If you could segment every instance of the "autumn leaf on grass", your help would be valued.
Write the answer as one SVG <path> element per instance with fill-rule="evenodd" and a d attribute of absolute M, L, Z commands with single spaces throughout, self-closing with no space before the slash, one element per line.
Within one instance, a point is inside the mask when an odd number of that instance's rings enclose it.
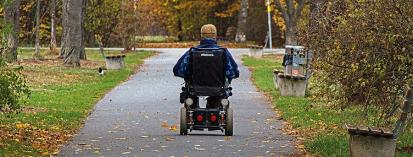
<path fill-rule="evenodd" d="M 174 132 L 177 131 L 177 126 L 175 125 L 171 125 L 173 126 L 170 126 L 169 130 L 174 131 Z"/>
<path fill-rule="evenodd" d="M 306 148 L 305 147 L 305 146 L 300 144 L 300 145 L 297 146 L 297 148 L 302 149 Z"/>
<path fill-rule="evenodd" d="M 27 127 L 27 125 L 26 124 L 18 123 L 16 125 L 17 130 L 18 129 L 23 129 Z"/>

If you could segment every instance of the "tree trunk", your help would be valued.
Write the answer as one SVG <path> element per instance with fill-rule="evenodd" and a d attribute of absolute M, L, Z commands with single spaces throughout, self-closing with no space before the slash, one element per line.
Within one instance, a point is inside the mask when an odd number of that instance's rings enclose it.
<path fill-rule="evenodd" d="M 297 44 L 296 33 L 295 35 L 296 31 L 296 26 L 295 22 L 291 21 L 287 22 L 290 24 L 286 24 L 285 40 L 285 44 L 288 45 L 297 45 L 298 43 Z"/>
<path fill-rule="evenodd" d="M 55 21 L 56 5 L 56 0 L 51 0 L 50 8 L 51 20 L 51 35 L 50 48 L 50 52 L 53 54 L 57 54 L 57 48 L 56 50 L 57 45 L 56 38 L 56 30 Z"/>
<path fill-rule="evenodd" d="M 36 9 L 36 18 L 35 35 L 35 52 L 34 56 L 33 56 L 35 60 L 37 60 L 41 59 L 40 50 L 40 36 L 39 32 L 40 20 L 40 5 L 41 1 L 39 0 L 37 0 Z"/>
<path fill-rule="evenodd" d="M 85 35 L 84 20 L 86 10 L 87 0 L 83 0 L 81 14 L 81 42 L 82 40 L 81 44 L 81 48 L 82 50 L 80 54 L 80 59 L 85 60 L 87 59 L 86 54 L 85 48 L 84 37 Z"/>
<path fill-rule="evenodd" d="M 411 106 L 413 99 L 413 87 L 410 87 L 407 91 L 405 97 L 405 99 L 402 105 L 401 106 L 401 110 L 402 112 L 397 122 L 396 123 L 395 130 L 394 128 L 393 132 L 396 138 L 400 136 L 404 131 L 409 121 L 409 114 L 413 113 L 412 112 L 412 106 Z M 410 120 L 412 120 L 411 118 Z"/>
<path fill-rule="evenodd" d="M 10 32 L 6 34 L 8 42 L 7 47 L 7 49 L 4 57 L 7 62 L 13 62 L 17 60 L 17 50 L 19 41 L 18 38 L 20 27 L 19 23 L 20 11 L 19 6 L 20 8 L 20 0 L 13 0 L 11 1 L 5 2 L 4 19 L 5 23 L 12 26 L 13 31 L 10 31 Z"/>
<path fill-rule="evenodd" d="M 83 11 L 84 0 L 63 0 L 63 22 L 64 33 L 62 41 L 63 45 L 61 51 L 64 60 L 64 64 L 67 65 L 78 67 L 80 66 L 80 59 L 82 54 L 84 54 L 83 41 L 82 33 L 83 15 L 82 11 Z"/>
<path fill-rule="evenodd" d="M 241 0 L 241 8 L 238 15 L 238 24 L 237 31 L 235 39 L 236 42 L 245 42 L 247 40 L 246 35 L 247 25 L 247 21 L 249 5 L 249 0 Z"/>
<path fill-rule="evenodd" d="M 297 45 L 296 32 L 296 28 L 298 20 L 301 16 L 301 13 L 307 0 L 286 0 L 284 5 L 281 4 L 280 0 L 275 0 L 275 5 L 278 11 L 279 10 L 282 14 L 286 25 L 285 40 L 285 44 L 288 45 Z"/>

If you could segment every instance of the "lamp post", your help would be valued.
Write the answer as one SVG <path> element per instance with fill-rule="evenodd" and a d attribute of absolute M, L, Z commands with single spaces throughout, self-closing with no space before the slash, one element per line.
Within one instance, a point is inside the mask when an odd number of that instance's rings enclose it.
<path fill-rule="evenodd" d="M 270 0 L 267 0 L 267 6 L 268 22 L 268 32 L 269 46 L 272 51 L 272 35 L 271 20 L 271 11 Z"/>
<path fill-rule="evenodd" d="M 133 39 L 134 43 L 133 46 L 134 44 L 133 48 L 134 46 L 134 51 L 136 51 L 136 47 L 137 41 L 136 37 L 137 31 L 137 24 L 135 20 L 134 24 L 134 34 Z M 137 10 L 136 12 L 137 8 L 137 0 L 134 0 L 134 10 L 135 19 L 136 21 L 137 19 Z"/>

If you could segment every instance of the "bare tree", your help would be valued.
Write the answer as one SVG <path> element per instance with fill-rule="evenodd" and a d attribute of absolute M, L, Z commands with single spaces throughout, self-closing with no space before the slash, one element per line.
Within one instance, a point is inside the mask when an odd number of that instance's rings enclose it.
<path fill-rule="evenodd" d="M 84 0 L 63 0 L 63 21 L 62 21 L 64 32 L 62 42 L 63 45 L 61 51 L 62 56 L 63 54 L 64 64 L 67 65 L 76 66 L 80 66 L 81 55 L 84 54 L 82 26 L 83 22 L 83 10 Z"/>
<path fill-rule="evenodd" d="M 285 44 L 288 45 L 295 45 L 297 44 L 296 33 L 297 22 L 301 16 L 302 11 L 307 1 L 308 0 L 285 0 L 285 4 L 283 4 L 278 0 L 274 0 L 277 10 L 281 12 L 286 25 L 285 40 Z"/>
<path fill-rule="evenodd" d="M 18 60 L 17 59 L 17 49 L 19 41 L 18 40 L 18 34 L 20 30 L 19 28 L 20 26 L 19 22 L 20 12 L 19 8 L 20 6 L 20 0 L 10 0 L 8 1 L 4 1 L 5 10 L 4 11 L 4 20 L 6 24 L 8 24 L 12 25 L 12 30 L 14 31 L 8 31 L 10 32 L 6 34 L 8 42 L 8 47 L 6 51 L 5 56 L 6 61 L 11 62 Z"/>
<path fill-rule="evenodd" d="M 39 32 L 40 20 L 40 6 L 41 0 L 37 0 L 36 9 L 36 18 L 35 35 L 35 52 L 34 56 L 33 56 L 35 60 L 41 59 L 40 50 L 40 36 Z"/>
<path fill-rule="evenodd" d="M 236 42 L 245 42 L 246 40 L 246 39 L 247 21 L 249 5 L 249 0 L 241 0 L 241 8 L 238 15 L 238 24 L 237 31 L 235 39 Z"/>
<path fill-rule="evenodd" d="M 50 51 L 53 55 L 54 54 L 57 52 L 56 47 L 57 47 L 56 36 L 56 26 L 55 22 L 56 10 L 56 0 L 51 0 L 50 3 L 50 7 L 51 23 L 51 36 L 50 47 Z"/>

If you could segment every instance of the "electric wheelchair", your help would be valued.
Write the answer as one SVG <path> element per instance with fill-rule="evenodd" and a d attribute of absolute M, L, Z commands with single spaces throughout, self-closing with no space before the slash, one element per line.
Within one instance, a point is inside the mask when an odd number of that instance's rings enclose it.
<path fill-rule="evenodd" d="M 183 105 L 180 111 L 180 135 L 186 135 L 194 130 L 199 130 L 201 131 L 206 130 L 211 131 L 216 130 L 220 130 L 228 136 L 233 136 L 233 110 L 230 106 L 230 103 L 228 99 L 232 94 L 230 85 L 225 76 L 225 72 L 224 68 L 225 64 L 224 48 L 191 48 L 188 70 L 189 72 L 188 78 L 185 78 L 185 85 L 182 89 L 182 93 L 180 95 L 180 100 Z M 200 108 L 199 101 L 199 97 L 204 97 L 208 100 L 205 108 Z"/>

